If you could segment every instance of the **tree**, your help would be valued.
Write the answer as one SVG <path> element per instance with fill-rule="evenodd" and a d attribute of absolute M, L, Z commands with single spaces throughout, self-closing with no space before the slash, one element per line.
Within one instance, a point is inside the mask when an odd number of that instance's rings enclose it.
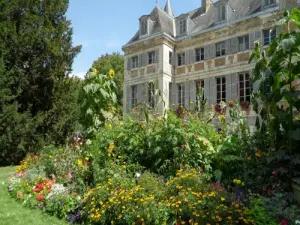
<path fill-rule="evenodd" d="M 93 62 L 92 68 L 94 68 L 101 74 L 107 74 L 111 68 L 115 71 L 114 83 L 115 81 L 117 88 L 116 92 L 117 98 L 117 102 L 120 108 L 122 108 L 123 100 L 123 91 L 124 71 L 124 58 L 120 53 L 116 52 L 113 52 L 115 53 L 103 55 L 99 58 Z"/>
<path fill-rule="evenodd" d="M 70 73 L 74 57 L 80 52 L 81 46 L 72 47 L 72 30 L 70 21 L 67 20 L 65 15 L 68 7 L 69 0 L 14 0 L 6 1 L 0 0 L 0 49 L 3 59 L 2 65 L 0 101 L 1 106 L 0 110 L 0 144 L 1 158 L 0 163 L 10 163 L 7 156 L 11 156 L 16 164 L 27 151 L 32 152 L 36 151 L 43 145 L 50 142 L 55 142 L 59 139 L 63 139 L 65 137 L 57 137 L 63 133 L 58 131 L 56 138 L 52 132 L 58 127 L 65 127 L 66 123 L 65 116 L 69 114 L 70 108 L 66 107 L 57 108 L 58 104 L 61 106 L 65 104 L 71 106 L 70 100 L 74 93 L 70 93 L 70 90 L 75 90 L 74 86 L 66 88 L 68 76 Z M 48 121 L 51 117 L 56 119 Z M 76 86 L 76 83 L 68 83 Z M 13 157 L 14 153 L 18 157 Z M 77 99 L 73 100 L 76 104 Z"/>

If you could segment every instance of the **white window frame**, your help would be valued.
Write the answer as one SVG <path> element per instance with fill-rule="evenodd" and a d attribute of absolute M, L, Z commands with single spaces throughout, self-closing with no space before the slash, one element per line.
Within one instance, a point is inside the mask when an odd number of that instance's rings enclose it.
<path fill-rule="evenodd" d="M 216 80 L 216 84 L 217 92 L 216 94 L 217 98 L 217 102 L 218 104 L 222 101 L 226 102 L 226 77 L 224 76 L 222 77 L 217 77 Z"/>
<path fill-rule="evenodd" d="M 147 20 L 143 20 L 142 22 L 141 20 L 141 35 L 146 35 L 148 32 L 148 21 Z"/>
<path fill-rule="evenodd" d="M 177 58 L 178 56 L 177 62 L 179 67 L 180 66 L 185 65 L 185 53 L 178 53 Z"/>
<path fill-rule="evenodd" d="M 226 20 L 226 8 L 225 4 L 222 4 L 218 6 L 218 22 L 221 22 Z"/>
<path fill-rule="evenodd" d="M 204 59 L 204 48 L 197 48 L 196 50 L 195 48 L 196 60 L 195 58 L 196 62 L 198 62 L 205 60 Z"/>
<path fill-rule="evenodd" d="M 262 31 L 263 35 L 263 45 L 265 46 L 270 45 L 272 40 L 276 38 L 276 29 L 267 29 Z"/>
<path fill-rule="evenodd" d="M 245 36 L 238 37 L 238 41 L 239 51 L 245 51 L 250 49 L 249 35 L 245 35 Z"/>
<path fill-rule="evenodd" d="M 131 85 L 131 108 L 134 108 L 137 104 L 137 85 L 133 85 L 132 87 Z"/>
<path fill-rule="evenodd" d="M 132 67 L 131 68 L 133 69 L 138 68 L 139 62 L 139 56 L 134 56 L 132 57 L 131 58 L 131 63 Z"/>
<path fill-rule="evenodd" d="M 179 25 L 179 33 L 181 34 L 185 34 L 187 31 L 187 19 L 185 18 L 181 19 L 180 18 Z"/>
<path fill-rule="evenodd" d="M 148 106 L 149 104 L 150 108 L 154 108 L 155 106 L 155 97 L 154 99 L 155 91 L 155 87 L 153 82 L 149 82 L 151 83 L 148 83 Z"/>
<path fill-rule="evenodd" d="M 154 64 L 156 59 L 155 56 L 156 58 L 155 51 L 150 51 L 152 52 L 148 52 L 148 65 Z"/>
<path fill-rule="evenodd" d="M 239 85 L 239 97 L 240 103 L 245 102 L 251 103 L 251 83 L 250 74 L 248 73 L 240 73 L 239 75 L 238 73 Z"/>
<path fill-rule="evenodd" d="M 226 41 L 222 42 L 216 44 L 216 57 L 218 57 L 226 55 L 226 46 L 225 42 Z"/>
<path fill-rule="evenodd" d="M 178 105 L 182 105 L 180 106 L 185 107 L 185 85 L 183 84 L 178 84 Z"/>

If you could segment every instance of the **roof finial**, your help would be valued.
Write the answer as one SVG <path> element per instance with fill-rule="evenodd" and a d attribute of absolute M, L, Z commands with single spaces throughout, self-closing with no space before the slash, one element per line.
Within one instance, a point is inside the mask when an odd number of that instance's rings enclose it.
<path fill-rule="evenodd" d="M 172 17 L 174 16 L 170 1 L 171 0 L 167 0 L 166 5 L 164 9 L 164 11 Z"/>

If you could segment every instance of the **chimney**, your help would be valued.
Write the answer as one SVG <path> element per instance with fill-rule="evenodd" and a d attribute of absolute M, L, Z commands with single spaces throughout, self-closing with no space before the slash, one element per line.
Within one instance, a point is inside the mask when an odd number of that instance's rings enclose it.
<path fill-rule="evenodd" d="M 202 0 L 202 4 L 201 7 L 203 8 L 203 12 L 206 13 L 208 10 L 211 4 L 213 4 L 213 0 Z"/>

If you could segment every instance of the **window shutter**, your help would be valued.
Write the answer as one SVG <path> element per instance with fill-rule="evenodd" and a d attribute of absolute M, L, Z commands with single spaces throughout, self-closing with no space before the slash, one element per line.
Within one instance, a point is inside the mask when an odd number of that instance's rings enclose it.
<path fill-rule="evenodd" d="M 212 44 L 209 46 L 210 52 L 210 57 L 211 59 L 216 57 L 216 44 Z"/>
<path fill-rule="evenodd" d="M 204 81 L 204 98 L 206 98 L 209 105 L 210 103 L 211 105 L 210 90 L 210 78 L 205 78 Z"/>
<path fill-rule="evenodd" d="M 184 83 L 185 95 L 185 100 L 184 98 L 185 108 L 188 109 L 189 109 L 190 103 L 190 85 L 189 81 L 187 81 Z"/>
<path fill-rule="evenodd" d="M 250 49 L 252 49 L 256 46 L 254 45 L 255 39 L 255 32 L 250 32 L 249 35 L 249 45 Z"/>
<path fill-rule="evenodd" d="M 172 107 L 175 111 L 177 109 L 178 105 L 178 88 L 176 83 L 172 83 L 171 95 L 172 97 Z"/>
<path fill-rule="evenodd" d="M 142 65 L 142 54 L 138 55 L 138 67 L 141 67 Z"/>
<path fill-rule="evenodd" d="M 230 39 L 229 39 L 225 41 L 225 51 L 226 55 L 230 55 L 231 53 L 231 46 Z"/>
<path fill-rule="evenodd" d="M 195 62 L 195 57 L 196 57 L 195 53 L 195 49 L 190 49 L 189 53 L 190 57 L 190 64 L 196 63 Z"/>
<path fill-rule="evenodd" d="M 194 81 L 190 81 L 189 85 L 190 89 L 190 105 L 189 110 L 194 110 L 196 105 L 196 82 Z"/>
<path fill-rule="evenodd" d="M 204 48 L 204 59 L 206 60 L 210 59 L 210 46 L 208 45 L 207 44 Z"/>
<path fill-rule="evenodd" d="M 211 77 L 210 80 L 210 104 L 216 104 L 217 102 L 216 96 L 217 96 L 216 82 L 216 78 L 215 77 Z"/>
<path fill-rule="evenodd" d="M 239 51 L 238 46 L 238 37 L 235 37 L 231 39 L 231 51 L 232 55 L 233 53 L 237 53 Z"/>
<path fill-rule="evenodd" d="M 143 53 L 142 56 L 142 64 L 143 68 L 145 66 L 147 66 L 148 62 L 148 53 L 146 52 L 147 53 Z"/>
<path fill-rule="evenodd" d="M 232 74 L 231 77 L 231 99 L 234 100 L 238 101 L 238 79 L 237 74 Z"/>
<path fill-rule="evenodd" d="M 147 83 L 143 83 L 142 86 L 142 101 L 144 108 L 148 102 L 148 83 L 146 82 Z"/>
<path fill-rule="evenodd" d="M 127 59 L 127 70 L 131 70 L 131 58 L 129 56 Z"/>
<path fill-rule="evenodd" d="M 158 63 L 159 61 L 159 49 L 156 49 L 155 52 L 155 63 Z"/>
<path fill-rule="evenodd" d="M 185 65 L 191 64 L 190 63 L 190 59 L 189 50 L 186 50 L 185 53 Z"/>
<path fill-rule="evenodd" d="M 255 41 L 259 41 L 257 40 L 262 41 L 262 32 L 263 31 L 259 30 L 255 32 Z"/>
<path fill-rule="evenodd" d="M 143 89 L 143 84 L 138 84 L 137 87 L 137 104 L 141 104 L 143 101 L 144 100 L 143 97 L 142 93 Z"/>
<path fill-rule="evenodd" d="M 129 113 L 131 109 L 131 93 L 132 95 L 131 91 L 131 87 L 132 86 L 128 85 L 126 87 L 126 113 Z"/>
<path fill-rule="evenodd" d="M 232 79 L 231 75 L 227 75 L 226 78 L 226 101 L 228 101 L 232 99 Z"/>

